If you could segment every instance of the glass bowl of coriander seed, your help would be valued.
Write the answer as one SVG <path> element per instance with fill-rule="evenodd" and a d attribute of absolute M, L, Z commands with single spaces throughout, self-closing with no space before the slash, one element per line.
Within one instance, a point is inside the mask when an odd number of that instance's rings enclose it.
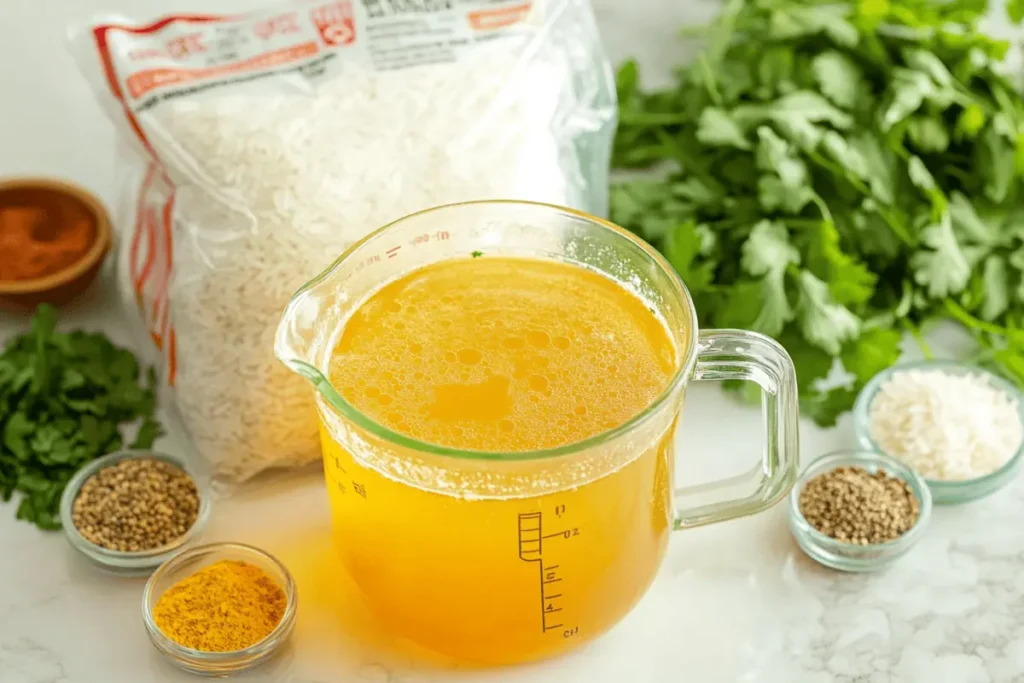
<path fill-rule="evenodd" d="M 907 553 L 923 535 L 931 516 L 932 498 L 927 484 L 915 471 L 893 458 L 875 451 L 850 450 L 827 454 L 811 462 L 800 475 L 790 494 L 788 511 L 791 531 L 800 548 L 810 557 L 821 564 L 834 569 L 851 572 L 867 572 L 883 569 Z"/>
<path fill-rule="evenodd" d="M 97 566 L 112 573 L 131 576 L 147 575 L 197 537 L 205 527 L 210 512 L 210 495 L 202 480 L 180 458 L 147 450 L 121 450 L 96 459 L 78 471 L 67 484 L 60 502 L 60 516 L 65 535 L 72 547 Z"/>

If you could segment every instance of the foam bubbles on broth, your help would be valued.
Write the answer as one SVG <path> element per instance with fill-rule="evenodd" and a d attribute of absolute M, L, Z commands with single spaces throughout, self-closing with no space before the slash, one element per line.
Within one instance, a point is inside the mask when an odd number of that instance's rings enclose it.
<path fill-rule="evenodd" d="M 677 367 L 677 351 L 664 325 L 640 299 L 610 279 L 577 266 L 535 259 L 489 257 L 446 261 L 415 271 L 387 285 L 370 297 L 347 322 L 332 356 L 329 372 L 331 381 L 349 402 L 376 421 L 411 438 L 449 447 L 497 452 L 524 451 L 555 447 L 580 441 L 624 423 L 647 407 L 666 387 Z"/>

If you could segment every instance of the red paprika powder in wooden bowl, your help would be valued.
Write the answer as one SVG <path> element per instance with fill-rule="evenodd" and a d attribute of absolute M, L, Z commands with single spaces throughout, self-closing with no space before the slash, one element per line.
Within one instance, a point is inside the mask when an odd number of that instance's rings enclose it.
<path fill-rule="evenodd" d="M 96 277 L 111 246 L 112 234 L 109 216 L 99 200 L 84 189 L 63 181 L 44 179 L 14 179 L 0 182 L 0 307 L 10 310 L 29 310 L 44 302 L 59 306 L 73 300 L 87 288 Z"/>

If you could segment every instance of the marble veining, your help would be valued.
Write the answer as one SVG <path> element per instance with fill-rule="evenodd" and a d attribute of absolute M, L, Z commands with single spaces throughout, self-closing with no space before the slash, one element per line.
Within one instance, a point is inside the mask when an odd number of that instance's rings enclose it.
<path fill-rule="evenodd" d="M 18 637 L 0 639 L 0 681 L 17 681 L 25 683 L 64 683 L 71 680 L 67 675 L 57 653 L 28 638 Z"/>

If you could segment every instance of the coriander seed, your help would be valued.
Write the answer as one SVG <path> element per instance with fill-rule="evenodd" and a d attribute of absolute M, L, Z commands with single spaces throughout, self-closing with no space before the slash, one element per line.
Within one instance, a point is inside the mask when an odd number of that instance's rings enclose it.
<path fill-rule="evenodd" d="M 156 458 L 129 458 L 100 470 L 84 482 L 73 503 L 72 522 L 80 534 L 90 542 L 107 549 L 124 552 L 136 552 L 150 550 L 168 545 L 184 536 L 196 521 L 199 509 L 199 494 L 194 480 L 180 467 Z"/>
<path fill-rule="evenodd" d="M 872 472 L 855 466 L 837 468 L 817 476 L 806 483 L 799 496 L 799 508 L 802 515 L 811 526 L 823 534 L 844 543 L 863 545 L 882 543 L 899 538 L 914 526 L 920 514 L 920 504 L 907 482 L 882 470 Z"/>

